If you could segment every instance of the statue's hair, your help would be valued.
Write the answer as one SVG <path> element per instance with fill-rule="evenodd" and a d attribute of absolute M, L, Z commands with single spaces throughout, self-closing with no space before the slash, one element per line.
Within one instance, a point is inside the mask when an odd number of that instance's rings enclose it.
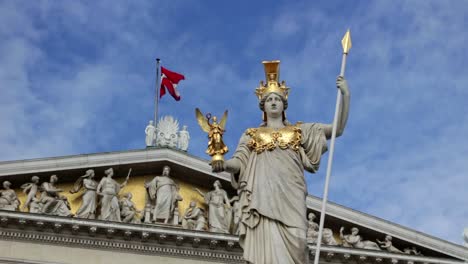
<path fill-rule="evenodd" d="M 39 181 L 40 178 L 39 177 L 35 175 L 36 176 L 32 176 L 31 180 L 34 181 Z"/>

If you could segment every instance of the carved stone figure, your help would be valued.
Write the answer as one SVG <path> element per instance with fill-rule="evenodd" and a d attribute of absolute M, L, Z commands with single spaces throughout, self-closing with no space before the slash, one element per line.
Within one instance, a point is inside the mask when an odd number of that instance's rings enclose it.
<path fill-rule="evenodd" d="M 186 229 L 193 230 L 199 230 L 197 231 L 205 230 L 206 223 L 206 219 L 205 214 L 203 209 L 196 206 L 196 202 L 195 201 L 191 201 L 189 206 L 186 210 L 182 219 L 182 227 Z"/>
<path fill-rule="evenodd" d="M 304 263 L 308 261 L 306 206 L 305 202 L 307 191 L 304 175 L 304 169 L 312 173 L 316 172 L 319 168 L 321 156 L 327 149 L 327 139 L 331 138 L 332 130 L 332 124 L 306 123 L 291 124 L 287 121 L 285 111 L 288 106 L 288 97 L 289 89 L 284 82 L 279 83 L 279 61 L 264 62 L 267 83 L 262 82 L 256 91 L 263 116 L 263 122 L 260 127 L 247 129 L 240 139 L 239 144 L 232 158 L 221 164 L 212 164 L 213 171 L 217 172 L 225 170 L 232 173 L 233 186 L 239 189 L 240 203 L 242 214 L 239 241 L 243 249 L 243 256 L 246 261 L 253 263 L 268 263 L 273 264 Z M 347 84 L 343 77 L 338 77 L 336 84 L 342 95 L 341 106 L 337 122 L 337 136 L 342 135 L 347 121 L 349 106 L 349 93 Z"/>
<path fill-rule="evenodd" d="M 110 168 L 105 171 L 106 176 L 102 178 L 97 188 L 97 192 L 101 197 L 101 209 L 99 219 L 104 220 L 116 221 L 121 222 L 121 216 L 118 195 L 121 189 L 126 186 L 130 173 L 124 182 L 120 184 L 112 178 L 114 174 L 113 168 Z"/>
<path fill-rule="evenodd" d="M 84 187 L 84 192 L 82 196 L 82 203 L 80 207 L 76 212 L 75 216 L 81 218 L 94 219 L 96 218 L 97 198 L 97 187 L 98 183 L 94 180 L 95 174 L 94 170 L 91 169 L 86 171 L 86 174 L 78 178 L 73 187 L 69 192 L 73 194 L 79 192 Z"/>
<path fill-rule="evenodd" d="M 156 137 L 156 146 L 158 147 L 162 147 L 177 148 L 178 134 L 179 126 L 178 121 L 171 116 L 165 116 L 159 119 L 156 129 L 157 132 Z"/>
<path fill-rule="evenodd" d="M 417 247 L 412 246 L 414 247 L 408 248 L 406 248 L 404 249 L 404 253 L 407 254 L 419 256 L 423 256 L 423 254 L 420 254 L 422 253 L 415 248 Z"/>
<path fill-rule="evenodd" d="M 402 251 L 397 248 L 393 246 L 392 241 L 392 236 L 388 235 L 386 235 L 384 241 L 377 240 L 377 241 L 381 248 L 388 251 L 392 253 L 403 253 L 403 251 Z"/>
<path fill-rule="evenodd" d="M 316 216 L 316 215 L 312 212 L 308 214 L 308 223 L 307 238 L 307 242 L 316 244 L 318 239 L 319 231 L 319 224 L 315 222 Z M 337 245 L 337 243 L 334 237 L 333 238 L 333 233 L 331 229 L 327 228 L 323 228 L 322 235 L 322 244 L 329 245 Z"/>
<path fill-rule="evenodd" d="M 346 235 L 345 236 L 343 232 L 345 227 L 341 227 L 340 230 L 340 237 L 342 240 L 343 246 L 346 247 L 358 248 L 376 250 L 381 250 L 379 246 L 374 242 L 370 241 L 364 241 L 360 235 L 357 233 L 359 233 L 359 229 L 355 227 L 351 228 L 351 234 Z"/>
<path fill-rule="evenodd" d="M 314 213 L 309 213 L 308 218 L 309 222 L 308 220 L 307 238 L 307 242 L 309 243 L 313 243 L 313 244 L 317 243 L 319 228 L 319 224 L 316 223 L 315 220 L 316 217 Z"/>
<path fill-rule="evenodd" d="M 336 240 L 333 235 L 333 231 L 332 230 L 328 228 L 324 228 L 323 230 L 322 237 L 322 244 L 333 246 L 339 245 L 338 244 Z"/>
<path fill-rule="evenodd" d="M 145 129 L 146 138 L 145 139 L 146 146 L 149 147 L 154 146 L 156 135 L 156 128 L 154 125 L 152 120 L 150 120 L 149 123 Z"/>
<path fill-rule="evenodd" d="M 240 231 L 239 226 L 240 228 L 241 213 L 240 209 L 239 196 L 234 196 L 230 201 L 232 205 L 232 229 L 231 233 L 237 235 L 238 235 Z"/>
<path fill-rule="evenodd" d="M 52 175 L 49 182 L 42 183 L 41 188 L 42 193 L 40 197 L 39 202 L 41 206 L 40 212 L 44 214 L 72 217 L 73 215 L 70 210 L 70 205 L 66 197 L 59 193 L 63 191 L 55 187 L 55 183 L 58 181 L 58 177 L 56 175 Z"/>
<path fill-rule="evenodd" d="M 188 150 L 190 137 L 189 133 L 187 130 L 187 126 L 185 125 L 184 124 L 181 131 L 179 131 L 178 144 L 178 148 L 183 151 L 187 151 Z"/>
<path fill-rule="evenodd" d="M 129 223 L 141 223 L 141 222 L 140 218 L 136 215 L 141 213 L 141 211 L 137 210 L 133 201 L 132 202 L 132 197 L 133 197 L 132 193 L 125 193 L 123 197 L 120 201 L 120 208 L 121 212 L 122 222 Z"/>
<path fill-rule="evenodd" d="M 21 188 L 23 191 L 27 196 L 26 201 L 22 207 L 23 211 L 27 210 L 31 213 L 39 213 L 39 209 L 40 211 L 37 195 L 39 186 L 38 185 L 39 181 L 39 177 L 37 176 L 32 176 L 31 181 L 31 183 L 27 183 L 22 185 Z"/>
<path fill-rule="evenodd" d="M 174 216 L 174 212 L 178 207 L 178 202 L 182 200 L 182 197 L 178 193 L 178 187 L 174 181 L 170 177 L 170 166 L 164 166 L 163 171 L 161 176 L 157 176 L 150 182 L 145 184 L 145 186 L 148 190 L 149 195 L 151 200 L 155 201 L 154 209 L 153 214 L 153 222 L 163 221 L 165 223 L 170 223 L 170 221 Z"/>
<path fill-rule="evenodd" d="M 208 205 L 209 209 L 208 216 L 209 231 L 212 232 L 229 233 L 230 226 L 231 220 L 231 206 L 226 191 L 222 189 L 220 181 L 216 180 L 213 185 L 214 190 L 206 193 L 201 192 L 199 189 L 195 188 L 195 189 L 200 195 L 204 197 L 205 201 Z"/>
<path fill-rule="evenodd" d="M 2 185 L 4 190 L 0 190 L 0 210 L 17 211 L 19 207 L 20 203 L 20 202 L 14 190 L 11 189 L 11 183 L 8 181 L 4 181 Z"/>

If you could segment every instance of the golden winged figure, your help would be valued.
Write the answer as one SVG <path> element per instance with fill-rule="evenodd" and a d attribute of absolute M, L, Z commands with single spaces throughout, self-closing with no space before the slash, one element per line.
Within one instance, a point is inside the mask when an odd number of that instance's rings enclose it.
<path fill-rule="evenodd" d="M 224 143 L 222 137 L 225 131 L 225 126 L 227 118 L 227 109 L 225 112 L 219 123 L 217 121 L 217 117 L 213 116 L 209 113 L 204 116 L 200 110 L 201 109 L 196 108 L 195 110 L 198 123 L 204 132 L 208 133 L 209 143 L 208 141 L 208 147 L 206 153 L 212 156 L 212 162 L 220 161 L 224 161 L 223 155 L 228 152 L 228 148 Z"/>

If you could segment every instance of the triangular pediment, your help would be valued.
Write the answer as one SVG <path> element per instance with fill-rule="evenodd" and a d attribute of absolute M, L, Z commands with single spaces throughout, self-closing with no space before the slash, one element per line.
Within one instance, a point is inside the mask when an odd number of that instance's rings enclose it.
<path fill-rule="evenodd" d="M 166 148 L 148 148 L 142 150 L 138 150 L 59 157 L 28 160 L 0 162 L 0 183 L 8 179 L 16 190 L 22 184 L 28 182 L 33 175 L 39 176 L 42 181 L 47 179 L 50 175 L 55 174 L 60 178 L 60 182 L 69 186 L 88 169 L 94 169 L 98 179 L 102 177 L 104 170 L 110 167 L 114 168 L 117 180 L 123 179 L 131 168 L 136 187 L 132 187 L 134 192 L 141 192 L 144 181 L 161 173 L 163 166 L 171 166 L 171 174 L 177 182 L 184 184 L 186 198 L 185 205 L 197 195 L 190 191 L 195 187 L 205 190 L 209 190 L 215 180 L 220 180 L 229 196 L 234 196 L 236 192 L 229 183 L 231 176 L 227 173 L 213 173 L 207 161 L 182 151 Z M 344 226 L 347 234 L 352 227 L 359 227 L 359 233 L 365 240 L 376 241 L 376 239 L 384 240 L 386 234 L 393 237 L 394 246 L 401 249 L 414 247 L 426 257 L 453 260 L 468 260 L 468 249 L 462 246 L 451 243 L 378 218 L 334 203 L 328 203 L 325 227 L 330 228 L 333 232 L 335 238 L 340 244 L 339 229 Z M 318 218 L 322 200 L 314 196 L 307 196 L 307 208 L 316 214 Z M 385 251 L 375 251 L 363 250 L 369 254 L 389 254 Z M 336 248 L 338 252 L 347 248 Z M 204 202 L 199 198 L 197 202 Z M 136 180 L 139 176 L 141 180 Z"/>

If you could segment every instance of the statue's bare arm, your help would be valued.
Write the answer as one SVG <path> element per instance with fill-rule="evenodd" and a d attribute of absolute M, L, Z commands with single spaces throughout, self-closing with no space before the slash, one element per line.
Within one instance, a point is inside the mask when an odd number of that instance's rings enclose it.
<path fill-rule="evenodd" d="M 343 76 L 338 76 L 336 82 L 337 87 L 340 91 L 342 95 L 341 99 L 339 112 L 338 116 L 337 125 L 336 136 L 338 137 L 342 135 L 344 131 L 347 122 L 349 110 L 350 99 L 350 95 L 348 86 L 346 81 Z M 327 139 L 331 138 L 332 134 L 332 124 L 327 124 L 322 126 Z"/>
<path fill-rule="evenodd" d="M 103 178 L 98 185 L 96 189 L 96 192 L 99 194 L 101 194 L 102 187 L 104 179 L 105 178 Z"/>

